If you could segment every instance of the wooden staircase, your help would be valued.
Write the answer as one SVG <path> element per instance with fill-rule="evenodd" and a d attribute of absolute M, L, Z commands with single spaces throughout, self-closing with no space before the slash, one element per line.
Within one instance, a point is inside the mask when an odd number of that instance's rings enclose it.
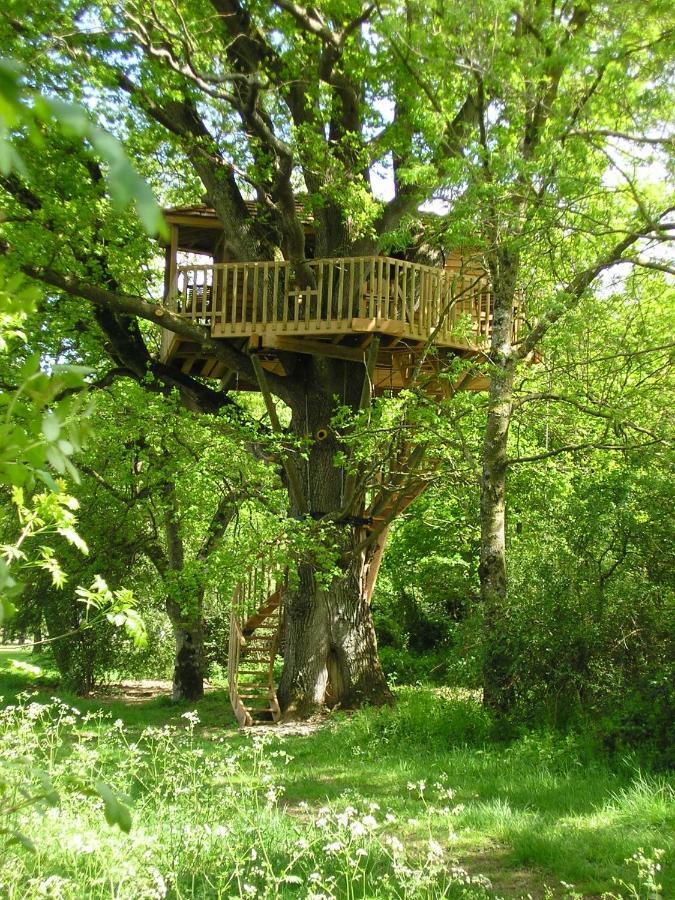
<path fill-rule="evenodd" d="M 282 599 L 286 578 L 284 572 L 259 560 L 257 564 L 235 587 L 231 606 L 228 663 L 229 694 L 234 713 L 240 726 L 250 726 L 256 723 L 279 722 L 280 710 L 276 695 L 274 665 L 279 645 Z"/>

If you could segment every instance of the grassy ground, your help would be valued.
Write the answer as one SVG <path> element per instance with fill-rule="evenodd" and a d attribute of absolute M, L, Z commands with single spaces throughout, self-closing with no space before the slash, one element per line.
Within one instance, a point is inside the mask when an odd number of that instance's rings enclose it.
<path fill-rule="evenodd" d="M 640 772 L 630 760 L 611 763 L 577 741 L 538 733 L 503 746 L 490 742 L 488 721 L 473 697 L 446 690 L 399 689 L 397 708 L 336 717 L 304 733 L 258 729 L 257 734 L 278 734 L 269 745 L 256 746 L 260 739 L 235 730 L 224 691 L 214 690 L 196 706 L 198 725 L 184 717 L 188 707 L 170 703 L 163 695 L 142 700 L 135 695 L 84 700 L 66 696 L 54 686 L 54 672 L 29 670 L 37 658 L 14 649 L 0 653 L 0 693 L 9 707 L 27 687 L 38 694 L 17 701 L 24 711 L 5 710 L 0 727 L 1 757 L 24 755 L 48 771 L 61 794 L 61 808 L 40 811 L 29 808 L 11 823 L 30 836 L 38 852 L 10 847 L 0 868 L 0 897 L 121 897 L 434 897 L 655 896 L 654 881 L 663 884 L 662 897 L 675 896 L 673 872 L 675 809 L 673 785 L 667 779 Z M 129 836 L 104 824 L 99 799 L 87 797 L 86 781 L 103 780 L 126 800 L 135 821 Z M 49 701 L 53 694 L 78 710 L 79 716 Z"/>

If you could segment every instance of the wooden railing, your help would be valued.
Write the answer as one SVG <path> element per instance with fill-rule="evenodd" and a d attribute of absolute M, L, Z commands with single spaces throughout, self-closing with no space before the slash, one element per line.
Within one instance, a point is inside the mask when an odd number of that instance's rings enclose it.
<path fill-rule="evenodd" d="M 210 326 L 214 337 L 232 337 L 271 333 L 291 333 L 336 334 L 342 332 L 380 330 L 423 341 L 433 335 L 435 343 L 449 345 L 484 345 L 490 333 L 493 303 L 490 284 L 486 276 L 466 275 L 386 257 L 352 257 L 308 260 L 301 287 L 288 261 L 275 261 L 178 266 L 168 301 L 172 310 L 194 322 Z"/>
<path fill-rule="evenodd" d="M 277 561 L 261 556 L 235 587 L 230 610 L 230 625 L 228 655 L 228 689 L 233 710 L 240 725 L 251 725 L 256 714 L 267 712 L 273 721 L 278 721 L 280 714 L 274 679 L 274 663 L 278 646 L 282 596 L 286 580 L 286 569 Z M 241 669 L 242 661 L 246 663 L 244 675 Z"/>

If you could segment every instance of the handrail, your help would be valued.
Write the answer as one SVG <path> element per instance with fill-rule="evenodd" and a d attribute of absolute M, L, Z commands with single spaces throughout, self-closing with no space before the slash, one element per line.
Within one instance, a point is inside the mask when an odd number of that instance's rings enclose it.
<path fill-rule="evenodd" d="M 246 684 L 239 686 L 239 666 L 242 652 L 246 652 L 247 644 L 260 626 L 276 621 L 276 632 L 269 648 L 268 658 L 262 660 L 256 653 L 250 663 L 259 665 L 259 675 L 266 680 L 266 701 L 273 721 L 279 721 L 280 713 L 274 680 L 274 662 L 278 647 L 281 598 L 287 570 L 264 554 L 260 554 L 246 574 L 236 584 L 231 602 L 228 659 L 228 685 L 230 700 L 237 720 L 241 726 L 250 726 L 253 720 L 245 692 Z M 244 630 L 247 622 L 253 623 L 250 630 Z"/>
<path fill-rule="evenodd" d="M 324 334 L 381 329 L 423 341 L 433 334 L 437 343 L 479 345 L 485 344 L 490 334 L 493 305 L 492 289 L 487 275 L 469 275 L 379 255 L 307 260 L 305 271 L 310 273 L 309 284 L 298 285 L 290 263 L 283 260 L 177 266 L 167 303 L 174 312 L 194 322 L 210 326 L 214 337 L 231 337 L 281 333 L 305 333 Z"/>

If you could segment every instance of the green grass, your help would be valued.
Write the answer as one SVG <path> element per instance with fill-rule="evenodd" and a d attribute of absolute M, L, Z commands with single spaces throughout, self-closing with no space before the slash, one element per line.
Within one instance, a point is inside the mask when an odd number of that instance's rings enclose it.
<path fill-rule="evenodd" d="M 414 897 L 571 896 L 573 891 L 592 898 L 607 892 L 627 898 L 649 896 L 649 863 L 625 862 L 642 849 L 647 860 L 663 849 L 659 875 L 664 897 L 675 896 L 674 861 L 675 805 L 672 781 L 640 772 L 628 761 L 614 765 L 581 741 L 543 733 L 526 736 L 508 745 L 491 742 L 489 721 L 473 696 L 445 690 L 399 688 L 397 708 L 337 715 L 309 734 L 288 734 L 256 750 L 250 736 L 236 732 L 224 691 L 213 691 L 195 706 L 201 722 L 193 729 L 184 717 L 187 707 L 160 697 L 141 702 L 75 699 L 55 689 L 48 663 L 43 676 L 10 668 L 11 656 L 30 663 L 35 658 L 14 649 L 0 654 L 0 694 L 10 706 L 27 686 L 36 696 L 18 702 L 47 704 L 54 693 L 86 715 L 46 713 L 5 713 L 0 722 L 0 760 L 16 759 L 19 752 L 50 772 L 62 796 L 60 809 L 40 811 L 31 807 L 11 822 L 34 840 L 37 854 L 13 846 L 0 859 L 0 896 L 7 897 L 217 897 L 260 896 Z M 129 805 L 135 822 L 129 836 L 105 824 L 98 800 L 81 793 L 84 782 L 106 781 Z M 473 876 L 488 876 L 491 890 L 451 870 L 456 863 Z M 372 833 L 360 824 L 371 814 L 379 825 Z"/>

